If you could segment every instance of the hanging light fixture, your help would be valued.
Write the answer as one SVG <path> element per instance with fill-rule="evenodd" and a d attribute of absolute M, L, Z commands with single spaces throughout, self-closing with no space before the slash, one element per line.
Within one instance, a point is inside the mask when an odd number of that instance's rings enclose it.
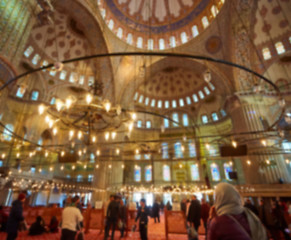
<path fill-rule="evenodd" d="M 109 112 L 111 108 L 111 104 L 109 100 L 105 99 L 107 100 L 104 100 L 103 105 L 107 113 L 108 112 Z"/>

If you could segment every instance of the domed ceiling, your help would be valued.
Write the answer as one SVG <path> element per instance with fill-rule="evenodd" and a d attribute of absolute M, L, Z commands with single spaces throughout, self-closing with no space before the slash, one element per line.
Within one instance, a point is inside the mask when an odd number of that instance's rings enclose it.
<path fill-rule="evenodd" d="M 186 42 L 195 37 L 204 29 L 208 26 L 208 25 L 218 13 L 224 1 L 220 0 L 135 0 L 98 0 L 100 11 L 108 26 L 118 37 L 130 44 L 140 48 L 157 49 L 163 50 L 167 48 L 174 47 Z M 204 17 L 208 18 L 203 20 Z"/>

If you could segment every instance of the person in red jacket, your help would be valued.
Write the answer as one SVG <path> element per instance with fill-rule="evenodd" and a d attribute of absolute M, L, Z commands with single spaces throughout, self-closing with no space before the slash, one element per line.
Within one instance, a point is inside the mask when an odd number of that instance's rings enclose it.
<path fill-rule="evenodd" d="M 267 240 L 267 236 L 266 231 L 258 217 L 248 209 L 243 207 L 241 199 L 239 194 L 237 190 L 231 185 L 227 183 L 221 183 L 216 186 L 215 193 L 215 201 L 213 206 L 210 211 L 210 216 L 208 221 L 208 225 L 207 240 Z"/>

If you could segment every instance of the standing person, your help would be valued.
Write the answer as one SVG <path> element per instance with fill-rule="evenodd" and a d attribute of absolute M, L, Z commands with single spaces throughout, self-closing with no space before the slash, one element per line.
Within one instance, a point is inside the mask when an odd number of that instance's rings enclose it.
<path fill-rule="evenodd" d="M 119 205 L 119 215 L 120 227 L 120 231 L 121 235 L 120 238 L 123 238 L 124 236 L 124 232 L 126 225 L 126 215 L 127 217 L 126 212 L 126 207 L 122 199 L 120 197 L 119 202 L 120 202 Z"/>
<path fill-rule="evenodd" d="M 202 199 L 201 202 L 202 202 L 201 207 L 201 219 L 202 219 L 205 230 L 205 233 L 207 237 L 207 222 L 209 217 L 210 205 L 204 200 L 206 199 Z"/>
<path fill-rule="evenodd" d="M 153 206 L 152 211 L 155 224 L 156 222 L 156 217 L 158 221 L 160 224 L 160 212 L 159 214 L 160 210 L 160 206 L 157 200 L 158 199 L 156 199 Z"/>
<path fill-rule="evenodd" d="M 230 184 L 226 183 L 220 183 L 216 186 L 215 193 L 215 202 L 213 207 L 211 207 L 209 220 L 208 221 L 208 227 L 207 240 L 228 240 L 232 239 L 247 240 L 267 240 L 267 236 L 266 231 L 261 222 L 255 214 L 247 208 L 243 207 L 240 195 L 238 191 Z"/>
<path fill-rule="evenodd" d="M 147 237 L 148 219 L 148 217 L 150 214 L 148 207 L 147 208 L 145 199 L 141 199 L 140 202 L 140 206 L 138 210 L 137 216 L 135 220 L 136 223 L 139 218 L 139 226 L 140 236 L 141 240 L 145 240 L 149 239 Z"/>
<path fill-rule="evenodd" d="M 166 209 L 169 211 L 172 210 L 172 206 L 169 200 L 166 205 Z"/>
<path fill-rule="evenodd" d="M 23 204 L 25 201 L 26 196 L 24 193 L 20 193 L 17 200 L 16 200 L 12 203 L 12 207 L 8 218 L 7 225 L 7 231 L 8 235 L 7 236 L 7 240 L 15 240 L 17 237 L 18 233 L 17 233 L 19 226 L 22 221 L 24 221 L 23 212 Z"/>
<path fill-rule="evenodd" d="M 278 203 L 277 201 L 274 201 L 272 205 L 272 215 L 274 222 L 274 226 L 275 234 L 274 238 L 275 240 L 280 239 L 280 232 L 282 232 L 284 236 L 285 240 L 290 240 L 289 232 L 288 234 L 285 230 L 286 229 L 288 229 L 288 226 L 285 219 L 284 215 L 284 211 Z"/>
<path fill-rule="evenodd" d="M 199 201 L 195 195 L 194 196 L 193 194 L 192 199 L 189 209 L 188 213 L 187 220 L 190 224 L 191 227 L 192 225 L 195 229 L 197 233 L 200 225 L 201 211 L 201 206 Z"/>
<path fill-rule="evenodd" d="M 117 223 L 119 210 L 119 206 L 118 199 L 120 199 L 116 196 L 114 196 L 114 200 L 110 202 L 107 209 L 106 220 L 105 232 L 104 236 L 104 240 L 105 240 L 109 237 L 109 233 L 111 226 L 112 228 L 111 238 L 112 240 L 114 239 L 114 235 Z"/>
<path fill-rule="evenodd" d="M 246 199 L 246 201 L 244 207 L 249 209 L 258 216 L 259 213 L 258 212 L 257 208 L 252 204 L 250 199 Z"/>
<path fill-rule="evenodd" d="M 185 198 L 183 199 L 182 200 L 180 204 L 180 207 L 181 211 L 185 213 L 186 216 L 186 209 L 187 211 L 186 206 L 186 199 Z"/>
<path fill-rule="evenodd" d="M 79 196 L 76 196 L 71 199 L 71 205 L 64 208 L 62 215 L 62 225 L 61 240 L 71 240 L 75 239 L 77 232 L 77 226 L 80 226 L 80 222 L 83 221 L 83 217 L 80 211 L 76 206 L 76 202 L 79 200 Z"/>

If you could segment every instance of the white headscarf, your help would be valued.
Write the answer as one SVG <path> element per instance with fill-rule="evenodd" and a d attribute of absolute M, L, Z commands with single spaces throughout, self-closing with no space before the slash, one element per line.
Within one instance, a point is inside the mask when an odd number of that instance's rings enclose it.
<path fill-rule="evenodd" d="M 250 227 L 252 240 L 266 240 L 267 236 L 266 231 L 261 222 L 256 215 L 252 213 L 249 209 L 243 207 L 240 195 L 238 191 L 230 184 L 226 183 L 220 183 L 216 186 L 215 193 L 215 201 L 214 205 L 218 216 L 225 215 L 234 215 L 241 214 L 243 211 L 246 215 Z"/>

